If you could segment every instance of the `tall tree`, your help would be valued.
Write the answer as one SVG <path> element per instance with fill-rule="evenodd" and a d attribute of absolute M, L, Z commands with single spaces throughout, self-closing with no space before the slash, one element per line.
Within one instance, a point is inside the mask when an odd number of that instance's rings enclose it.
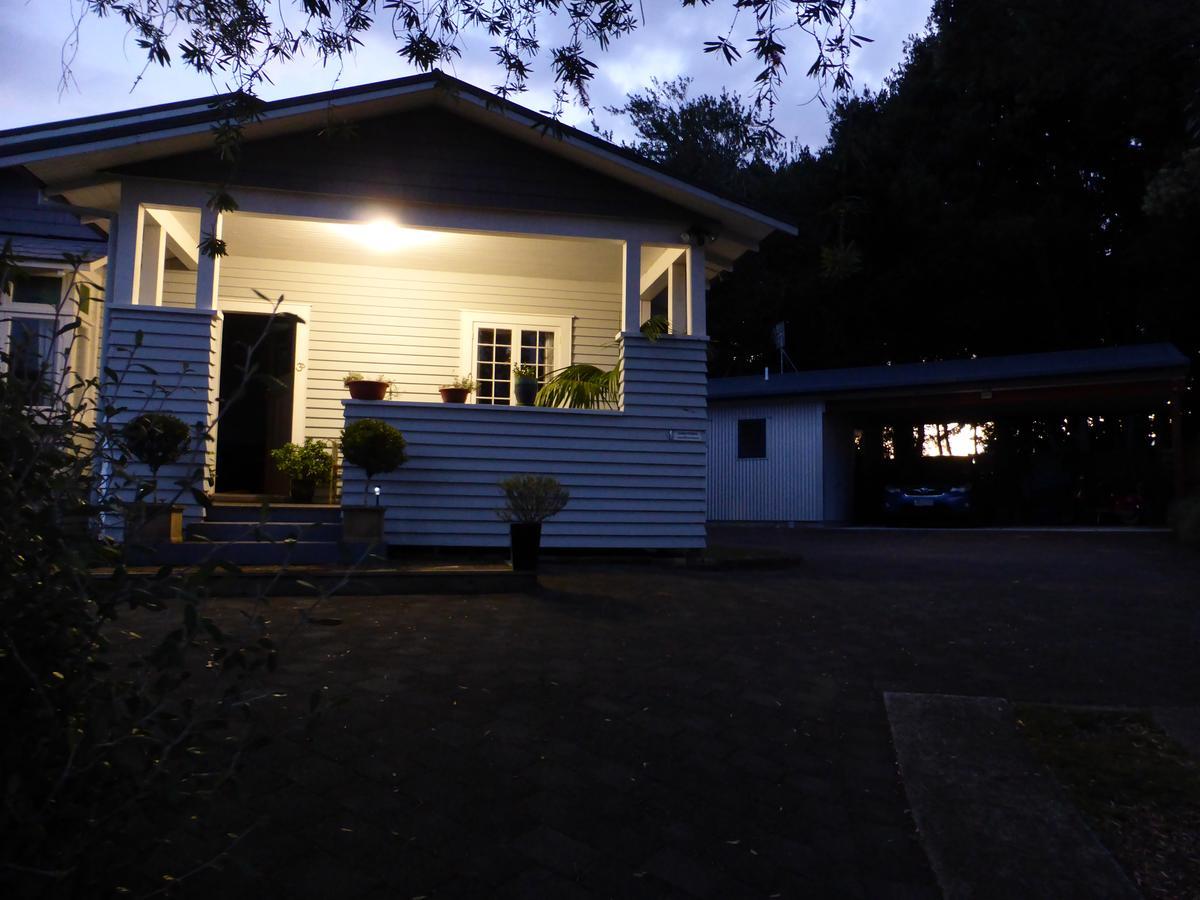
<path fill-rule="evenodd" d="M 1118 0 L 1010 0 L 1004 4 L 965 0 L 937 0 L 929 34 L 911 43 L 905 62 L 883 90 L 844 100 L 833 111 L 830 145 L 817 156 L 801 156 L 779 173 L 771 194 L 787 203 L 801 229 L 800 238 L 773 241 L 712 288 L 709 327 L 718 339 L 715 372 L 750 371 L 770 359 L 769 327 L 780 318 L 790 321 L 791 356 L 802 366 L 842 365 L 1170 339 L 1192 352 L 1200 351 L 1200 310 L 1195 301 L 1194 249 L 1200 239 L 1191 108 L 1200 79 L 1200 5 L 1148 0 L 1134 14 Z"/>

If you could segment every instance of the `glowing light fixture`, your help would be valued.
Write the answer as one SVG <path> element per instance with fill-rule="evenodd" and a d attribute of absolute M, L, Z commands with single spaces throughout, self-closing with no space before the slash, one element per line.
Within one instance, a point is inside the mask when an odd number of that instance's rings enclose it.
<path fill-rule="evenodd" d="M 437 239 L 437 232 L 405 227 L 389 219 L 380 218 L 368 222 L 339 225 L 341 230 L 371 251 L 381 253 L 393 252 L 428 243 Z"/>

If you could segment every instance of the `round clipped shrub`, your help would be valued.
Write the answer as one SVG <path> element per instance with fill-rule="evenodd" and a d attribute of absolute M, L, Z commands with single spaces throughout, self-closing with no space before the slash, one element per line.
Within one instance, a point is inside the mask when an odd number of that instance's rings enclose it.
<path fill-rule="evenodd" d="M 375 475 L 393 471 L 407 460 L 406 442 L 400 431 L 378 419 L 362 419 L 344 428 L 342 435 L 342 452 L 346 461 L 364 470 L 368 479 Z"/>
<path fill-rule="evenodd" d="M 299 481 L 316 481 L 329 474 L 332 467 L 332 456 L 324 442 L 314 438 L 306 438 L 303 444 L 288 443 L 271 451 L 271 456 L 278 470 L 289 478 Z"/>
<path fill-rule="evenodd" d="M 125 425 L 122 433 L 125 444 L 132 455 L 155 473 L 163 466 L 177 461 L 187 448 L 190 440 L 190 430 L 186 423 L 174 415 L 163 413 L 147 413 L 138 416 Z"/>

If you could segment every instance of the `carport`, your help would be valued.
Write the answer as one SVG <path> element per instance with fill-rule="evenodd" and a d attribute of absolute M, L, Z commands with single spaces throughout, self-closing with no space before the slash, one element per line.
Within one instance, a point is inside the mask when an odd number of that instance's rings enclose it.
<path fill-rule="evenodd" d="M 1188 358 L 1172 344 L 1146 344 L 1108 348 L 713 379 L 709 383 L 708 517 L 712 521 L 870 521 L 883 485 L 897 467 L 922 457 L 925 426 L 942 423 L 985 425 L 987 449 L 971 460 L 991 502 L 990 519 L 1000 523 L 1058 524 L 1104 516 L 1105 491 L 1142 491 L 1149 518 L 1160 518 L 1168 497 L 1181 494 L 1192 479 L 1184 449 Z"/>

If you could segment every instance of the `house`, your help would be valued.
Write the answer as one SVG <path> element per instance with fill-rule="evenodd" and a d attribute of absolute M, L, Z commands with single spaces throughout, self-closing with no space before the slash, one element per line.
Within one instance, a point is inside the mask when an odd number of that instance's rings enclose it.
<path fill-rule="evenodd" d="M 879 507 L 876 499 L 855 494 L 883 487 L 862 477 L 873 459 L 863 435 L 873 432 L 878 440 L 881 426 L 910 427 L 934 423 L 981 423 L 1014 417 L 1058 418 L 1083 415 L 1159 415 L 1167 438 L 1176 496 L 1183 496 L 1185 477 L 1181 404 L 1190 359 L 1167 343 L 838 369 L 720 378 L 709 381 L 708 518 L 715 522 L 846 522 L 855 518 L 855 509 Z"/>
<path fill-rule="evenodd" d="M 408 441 L 409 463 L 371 482 L 386 510 L 386 540 L 394 545 L 501 546 L 508 537 L 496 515 L 501 477 L 525 472 L 555 475 L 572 493 L 570 506 L 547 525 L 543 543 L 560 547 L 698 548 L 705 542 L 706 283 L 775 230 L 794 232 L 790 225 L 713 191 L 680 181 L 615 146 L 438 72 L 268 103 L 245 128 L 245 143 L 231 168 L 213 149 L 224 97 L 209 98 L 0 132 L 0 167 L 18 167 L 42 184 L 42 196 L 70 206 L 107 235 L 102 366 L 115 376 L 109 395 L 118 423 L 146 410 L 169 411 L 216 436 L 159 481 L 202 463 L 217 501 L 277 495 L 284 489 L 267 456 L 272 447 L 310 437 L 334 443 L 347 423 L 374 417 L 396 426 Z M 613 409 L 553 409 L 512 405 L 513 365 L 534 365 L 541 379 L 572 362 L 621 369 L 620 400 Z M 384 401 L 350 401 L 342 382 L 351 371 L 392 382 Z M 472 375 L 479 387 L 467 405 L 439 403 L 438 387 L 461 375 Z M 361 503 L 364 473 L 347 465 L 340 483 L 342 504 Z M 653 342 L 639 328 L 654 312 L 668 316 L 671 333 Z M 207 200 L 223 184 L 238 203 L 235 212 L 216 212 Z M 239 391 L 248 358 L 272 382 Z M 187 521 L 202 521 L 206 506 L 184 494 Z M 225 256 L 197 252 L 205 239 L 224 240 Z"/>

